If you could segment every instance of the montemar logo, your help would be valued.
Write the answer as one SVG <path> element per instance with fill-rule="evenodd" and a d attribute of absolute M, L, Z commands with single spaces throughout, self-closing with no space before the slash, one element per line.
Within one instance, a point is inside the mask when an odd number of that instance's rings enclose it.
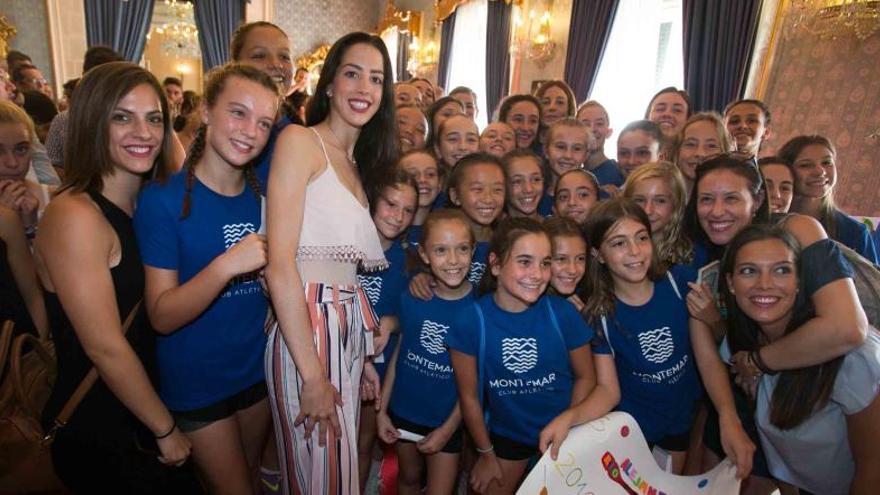
<path fill-rule="evenodd" d="M 518 374 L 524 373 L 534 368 L 537 363 L 538 357 L 537 339 L 533 338 L 502 338 L 502 362 L 507 369 Z"/>
<path fill-rule="evenodd" d="M 256 231 L 255 226 L 250 222 L 243 223 L 227 224 L 222 227 L 225 249 L 229 249 L 247 235 Z"/>
<path fill-rule="evenodd" d="M 661 364 L 670 358 L 674 351 L 674 344 L 670 327 L 666 326 L 657 329 L 640 333 L 638 337 L 639 342 L 642 353 L 646 360 L 656 364 Z"/>
<path fill-rule="evenodd" d="M 469 271 L 468 277 L 468 281 L 474 284 L 479 283 L 483 276 L 486 270 L 487 264 L 475 261 L 472 261 Z"/>
<path fill-rule="evenodd" d="M 424 320 L 422 326 L 420 336 L 420 343 L 430 354 L 441 354 L 446 352 L 445 339 L 447 332 L 450 327 L 430 320 Z"/>
<path fill-rule="evenodd" d="M 383 279 L 377 275 L 358 275 L 358 280 L 360 285 L 366 294 L 371 305 L 375 306 L 378 302 L 382 291 Z"/>

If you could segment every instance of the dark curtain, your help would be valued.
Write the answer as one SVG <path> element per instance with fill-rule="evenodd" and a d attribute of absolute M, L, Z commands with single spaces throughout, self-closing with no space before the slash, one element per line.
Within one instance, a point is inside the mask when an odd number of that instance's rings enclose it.
<path fill-rule="evenodd" d="M 397 81 L 405 81 L 411 78 L 413 76 L 407 71 L 407 67 L 409 59 L 409 46 L 412 41 L 412 37 L 411 33 L 398 33 L 398 47 L 396 65 Z"/>
<path fill-rule="evenodd" d="M 449 17 L 442 21 L 441 40 L 438 64 L 437 84 L 448 91 L 448 82 L 450 70 L 450 63 L 456 14 L 454 11 Z"/>
<path fill-rule="evenodd" d="M 740 97 L 744 88 L 758 22 L 761 0 L 683 0 L 683 35 L 685 88 L 689 93 L 695 111 L 723 110 L 726 104 Z"/>
<path fill-rule="evenodd" d="M 194 15 L 198 32 L 199 42 L 202 55 L 202 63 L 205 71 L 224 63 L 230 59 L 229 45 L 233 32 L 242 22 L 244 18 L 244 6 L 242 0 L 199 0 L 194 2 Z"/>
<path fill-rule="evenodd" d="M 509 49 L 511 18 L 512 6 L 506 2 L 500 0 L 488 1 L 486 53 L 486 94 L 485 111 L 487 115 L 492 115 L 494 110 L 501 100 L 507 93 L 509 88 L 510 68 L 510 60 Z"/>
<path fill-rule="evenodd" d="M 569 37 L 564 74 L 565 80 L 573 90 L 579 102 L 585 100 L 591 92 L 611 31 L 613 23 L 619 4 L 619 0 L 574 0 L 569 30 Z"/>
<path fill-rule="evenodd" d="M 138 64 L 142 56 L 153 12 L 154 0 L 129 0 L 124 2 L 117 0 L 84 0 L 87 40 L 89 47 L 101 45 L 111 47 L 125 59 Z"/>

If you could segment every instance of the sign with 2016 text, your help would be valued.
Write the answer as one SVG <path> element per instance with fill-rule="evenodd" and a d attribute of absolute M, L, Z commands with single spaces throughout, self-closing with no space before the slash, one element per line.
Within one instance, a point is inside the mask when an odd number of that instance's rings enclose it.
<path fill-rule="evenodd" d="M 552 460 L 548 451 L 539 461 L 518 490 L 517 495 L 732 495 L 739 494 L 740 483 L 735 477 L 735 466 L 727 459 L 707 473 L 697 476 L 677 476 L 662 470 L 657 464 L 635 420 L 626 413 L 614 412 L 604 417 L 572 429 L 560 448 L 557 460 Z"/>

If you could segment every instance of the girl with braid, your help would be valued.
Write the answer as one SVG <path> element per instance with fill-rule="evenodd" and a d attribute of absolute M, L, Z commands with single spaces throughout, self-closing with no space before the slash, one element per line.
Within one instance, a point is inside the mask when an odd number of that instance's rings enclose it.
<path fill-rule="evenodd" d="M 164 183 L 151 184 L 142 192 L 135 217 L 135 226 L 146 275 L 145 307 L 156 331 L 160 334 L 157 351 L 161 385 L 160 396 L 173 414 L 177 426 L 194 445 L 193 456 L 207 489 L 212 493 L 252 494 L 256 490 L 259 458 L 269 430 L 270 418 L 262 359 L 266 341 L 263 326 L 269 305 L 259 283 L 259 270 L 266 264 L 266 241 L 256 233 L 261 223 L 261 188 L 251 165 L 266 144 L 281 99 L 276 85 L 267 74 L 246 65 L 228 64 L 211 73 L 204 91 L 205 106 L 201 124 L 182 171 Z"/>

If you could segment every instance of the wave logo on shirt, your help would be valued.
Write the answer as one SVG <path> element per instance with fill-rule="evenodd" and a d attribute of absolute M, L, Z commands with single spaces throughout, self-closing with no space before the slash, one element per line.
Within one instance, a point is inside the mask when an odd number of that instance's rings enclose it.
<path fill-rule="evenodd" d="M 666 326 L 661 328 L 645 332 L 638 335 L 639 344 L 644 358 L 650 362 L 660 364 L 669 359 L 673 353 L 674 349 L 674 344 L 670 327 Z"/>
<path fill-rule="evenodd" d="M 524 373 L 534 368 L 537 363 L 538 357 L 537 339 L 533 338 L 502 338 L 502 362 L 507 369 L 518 374 Z"/>
<path fill-rule="evenodd" d="M 470 266 L 468 277 L 468 281 L 473 284 L 478 284 L 481 280 L 486 270 L 487 266 L 486 264 L 481 262 L 473 261 Z"/>
<path fill-rule="evenodd" d="M 247 235 L 256 231 L 254 224 L 250 222 L 243 223 L 227 224 L 222 226 L 225 248 L 227 250 L 237 243 Z"/>
<path fill-rule="evenodd" d="M 360 285 L 366 294 L 371 305 L 375 306 L 378 302 L 382 291 L 383 279 L 379 276 L 358 275 L 358 280 Z"/>
<path fill-rule="evenodd" d="M 428 320 L 424 320 L 422 325 L 420 337 L 420 342 L 427 351 L 432 354 L 440 354 L 446 352 L 445 339 L 449 326 Z"/>

